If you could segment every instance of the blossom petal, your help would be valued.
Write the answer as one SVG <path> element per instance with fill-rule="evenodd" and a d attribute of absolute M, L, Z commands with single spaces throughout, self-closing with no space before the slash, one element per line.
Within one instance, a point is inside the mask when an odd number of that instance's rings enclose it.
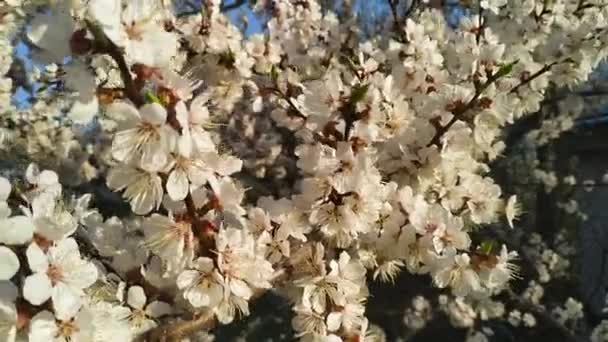
<path fill-rule="evenodd" d="M 53 307 L 55 312 L 56 317 L 61 320 L 68 320 L 74 317 L 77 313 L 82 305 L 82 300 L 80 294 L 76 292 L 71 288 L 62 282 L 58 282 L 53 289 L 52 294 Z"/>
<path fill-rule="evenodd" d="M 34 272 L 46 272 L 49 265 L 47 256 L 41 248 L 36 244 L 38 243 L 32 242 L 28 247 L 26 251 L 27 260 L 31 270 Z"/>
<path fill-rule="evenodd" d="M 327 317 L 327 329 L 330 331 L 336 331 L 339 329 L 341 324 L 342 314 L 338 312 L 331 312 Z"/>
<path fill-rule="evenodd" d="M 48 276 L 44 273 L 34 273 L 26 278 L 24 283 L 23 290 L 23 297 L 29 302 L 34 305 L 40 305 L 50 298 L 52 294 L 52 285 L 51 281 Z"/>
<path fill-rule="evenodd" d="M 12 250 L 4 246 L 0 246 L 0 281 L 7 280 L 11 278 L 16 274 L 19 269 L 20 265 L 18 258 Z"/>
<path fill-rule="evenodd" d="M 0 243 L 11 245 L 21 245 L 27 243 L 33 238 L 34 226 L 30 218 L 26 216 L 15 216 L 8 219 L 0 220 Z"/>
<path fill-rule="evenodd" d="M 40 312 L 34 316 L 30 322 L 29 329 L 29 342 L 44 342 L 55 341 L 58 332 L 58 328 L 56 324 L 55 316 L 50 312 L 45 310 Z"/>
<path fill-rule="evenodd" d="M 177 278 L 176 283 L 179 289 L 185 289 L 185 288 L 193 286 L 196 282 L 199 277 L 199 272 L 192 270 L 186 270 L 182 272 L 181 272 Z"/>
<path fill-rule="evenodd" d="M 189 183 L 187 175 L 182 169 L 177 168 L 172 171 L 167 180 L 166 188 L 167 192 L 171 198 L 176 201 L 182 200 L 186 197 L 189 190 Z"/>
<path fill-rule="evenodd" d="M 172 313 L 173 309 L 171 305 L 167 303 L 159 301 L 152 301 L 146 308 L 146 313 L 151 317 L 156 318 L 164 316 Z"/>
<path fill-rule="evenodd" d="M 9 181 L 5 178 L 4 177 L 0 177 L 0 201 L 6 201 L 8 198 L 11 192 L 11 185 Z"/>
<path fill-rule="evenodd" d="M 131 286 L 128 290 L 127 297 L 127 301 L 128 305 L 135 309 L 143 309 L 145 305 L 147 300 L 146 295 L 143 288 L 140 286 Z"/>
<path fill-rule="evenodd" d="M 232 279 L 230 282 L 230 288 L 231 292 L 237 296 L 247 299 L 249 299 L 253 293 L 250 287 L 243 280 L 237 279 Z"/>
<path fill-rule="evenodd" d="M 167 113 L 164 107 L 158 103 L 151 103 L 143 106 L 138 110 L 143 120 L 149 123 L 157 125 L 161 125 L 165 123 L 167 115 Z"/>

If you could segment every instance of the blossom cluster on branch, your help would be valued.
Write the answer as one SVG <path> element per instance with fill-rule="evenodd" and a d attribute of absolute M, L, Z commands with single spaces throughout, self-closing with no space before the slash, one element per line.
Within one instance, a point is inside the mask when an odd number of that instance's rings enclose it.
<path fill-rule="evenodd" d="M 1 92 L 2 148 L 22 159 L 23 169 L 0 179 L 0 336 L 1 340 L 60 341 L 180 341 L 219 323 L 226 324 L 249 312 L 251 300 L 272 289 L 287 297 L 294 310 L 293 329 L 303 341 L 373 341 L 381 339 L 364 315 L 369 281 L 393 281 L 400 271 L 429 275 L 432 285 L 450 290 L 456 299 L 444 305 L 447 311 L 464 311 L 466 299 L 485 304 L 508 287 L 509 280 L 517 275 L 517 253 L 478 236 L 488 224 L 501 224 L 508 235 L 520 211 L 516 197 L 504 194 L 489 174 L 489 165 L 506 149 L 501 134 L 506 126 L 539 109 L 548 88 L 580 85 L 607 54 L 608 2 L 599 0 L 515 1 L 485 0 L 470 7 L 456 26 L 450 26 L 439 10 L 422 7 L 391 25 L 380 35 L 362 39 L 355 24 L 323 10 L 314 0 L 257 1 L 255 9 L 271 13 L 264 32 L 246 37 L 222 12 L 221 0 L 204 0 L 200 12 L 181 14 L 166 0 L 17 1 L 0 3 L 0 33 L 23 30 L 45 70 L 31 71 L 31 83 L 41 84 L 31 107 L 17 110 Z M 279 153 L 294 161 L 278 188 L 268 176 L 260 186 L 272 189 L 263 195 L 255 195 L 246 175 L 261 164 L 270 167 Z M 131 209 L 127 216 L 102 206 L 102 192 L 93 196 L 82 190 L 97 179 L 122 197 Z M 280 137 L 244 144 L 256 120 L 265 120 Z M 243 138 L 224 127 L 234 118 L 239 118 Z M 274 154 L 270 161 L 257 160 L 260 150 Z M 11 81 L 11 77 L 0 80 L 0 93 Z"/>

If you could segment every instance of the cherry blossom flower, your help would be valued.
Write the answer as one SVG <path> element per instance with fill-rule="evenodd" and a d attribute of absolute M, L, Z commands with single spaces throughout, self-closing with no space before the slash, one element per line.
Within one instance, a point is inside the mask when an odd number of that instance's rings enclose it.
<path fill-rule="evenodd" d="M 23 290 L 25 299 L 34 305 L 39 305 L 51 298 L 58 318 L 66 320 L 75 315 L 82 303 L 83 290 L 92 285 L 97 279 L 97 269 L 93 264 L 81 258 L 79 249 L 75 239 L 67 238 L 50 247 L 46 253 L 34 242 L 27 249 L 28 264 L 34 273 L 25 279 Z"/>
<path fill-rule="evenodd" d="M 0 255 L 1 259 L 0 264 L 0 281 L 8 280 L 14 276 L 17 272 L 19 270 L 20 264 L 19 260 L 16 254 L 10 249 L 4 246 L 0 246 Z"/>
<path fill-rule="evenodd" d="M 188 300 L 191 305 L 197 308 L 202 307 L 214 308 L 218 306 L 224 295 L 224 282 L 223 278 L 215 268 L 212 259 L 202 257 L 195 260 L 194 269 L 188 269 L 181 272 L 177 279 L 177 286 L 184 291 L 183 297 Z"/>
<path fill-rule="evenodd" d="M 147 331 L 157 326 L 156 319 L 173 312 L 170 304 L 160 301 L 153 301 L 147 304 L 147 298 L 144 289 L 140 286 L 131 286 L 127 291 L 127 304 L 131 307 L 131 312 L 129 316 L 129 320 L 131 325 L 133 334 L 138 335 Z"/>
<path fill-rule="evenodd" d="M 129 200 L 133 212 L 142 215 L 149 213 L 152 209 L 157 209 L 162 201 L 163 191 L 161 178 L 158 174 L 129 166 L 120 166 L 111 170 L 107 178 L 107 183 L 110 188 L 118 191 L 125 190 L 123 196 Z"/>
<path fill-rule="evenodd" d="M 167 266 L 167 272 L 173 273 L 182 271 L 188 265 L 192 262 L 195 251 L 195 242 L 190 222 L 176 221 L 173 217 L 169 217 L 157 214 L 153 214 L 144 221 L 143 225 L 145 237 L 144 245 L 153 253 L 159 256 Z"/>
<path fill-rule="evenodd" d="M 122 162 L 126 162 L 133 161 L 146 170 L 154 171 L 158 171 L 166 167 L 168 163 L 168 154 L 171 150 L 171 146 L 175 143 L 175 132 L 169 126 L 165 125 L 167 116 L 166 109 L 157 103 L 147 104 L 138 109 L 128 103 L 116 102 L 108 109 L 109 115 L 114 115 L 120 118 L 121 125 L 112 142 L 112 154 L 115 159 Z"/>
<path fill-rule="evenodd" d="M 151 66 L 164 66 L 170 62 L 171 57 L 175 56 L 177 48 L 177 41 L 175 35 L 164 30 L 163 26 L 158 24 L 162 21 L 158 16 L 158 1 L 152 0 L 137 0 L 129 3 L 123 9 L 120 0 L 105 1 L 101 0 L 96 0 L 89 3 L 89 15 L 98 22 L 105 33 L 116 45 L 124 48 L 126 53 L 133 61 Z"/>

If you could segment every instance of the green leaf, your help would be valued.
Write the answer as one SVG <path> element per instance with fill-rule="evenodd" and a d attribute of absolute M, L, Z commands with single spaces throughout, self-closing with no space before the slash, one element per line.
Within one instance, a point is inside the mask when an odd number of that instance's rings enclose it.
<path fill-rule="evenodd" d="M 146 103 L 158 103 L 162 105 L 163 104 L 159 97 L 151 91 L 149 90 L 147 91 L 146 91 L 144 96 L 145 98 Z"/>
<path fill-rule="evenodd" d="M 351 91 L 350 102 L 351 105 L 354 105 L 362 100 L 363 100 L 366 95 L 369 88 L 369 84 L 364 84 L 366 85 L 355 85 Z"/>
<path fill-rule="evenodd" d="M 279 69 L 275 66 L 277 65 L 272 65 L 272 67 L 270 71 L 271 80 L 276 84 L 277 81 L 279 76 Z"/>
<path fill-rule="evenodd" d="M 496 245 L 496 241 L 492 240 L 486 240 L 482 242 L 478 248 L 478 251 L 483 254 L 488 255 L 492 253 Z"/>
<path fill-rule="evenodd" d="M 516 60 L 512 62 L 501 66 L 499 70 L 496 73 L 493 78 L 496 79 L 509 75 L 512 72 L 514 65 L 518 63 L 518 60 Z"/>

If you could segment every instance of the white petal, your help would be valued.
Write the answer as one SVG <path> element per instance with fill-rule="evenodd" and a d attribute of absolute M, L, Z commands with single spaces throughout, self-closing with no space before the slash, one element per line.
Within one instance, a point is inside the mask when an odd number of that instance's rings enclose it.
<path fill-rule="evenodd" d="M 186 157 L 190 157 L 192 154 L 193 147 L 192 138 L 189 132 L 189 131 L 185 130 L 181 133 L 183 134 L 178 138 L 177 143 L 177 153 L 182 156 Z"/>
<path fill-rule="evenodd" d="M 141 156 L 141 163 L 140 165 L 142 169 L 152 172 L 159 171 L 163 169 L 167 166 L 169 159 L 168 154 L 166 149 L 164 149 L 160 141 L 155 142 L 150 142 L 144 145 Z"/>
<path fill-rule="evenodd" d="M 29 342 L 45 342 L 56 341 L 55 336 L 57 336 L 58 330 L 54 316 L 51 312 L 47 311 L 42 311 L 35 315 L 30 322 L 29 327 Z"/>
<path fill-rule="evenodd" d="M 4 177 L 0 177 L 0 201 L 6 201 L 8 198 L 11 192 L 11 185 L 9 181 L 5 178 Z"/>
<path fill-rule="evenodd" d="M 186 270 L 182 272 L 181 272 L 177 278 L 176 283 L 177 287 L 180 289 L 184 289 L 192 286 L 196 284 L 196 282 L 200 275 L 199 272 L 192 270 Z"/>
<path fill-rule="evenodd" d="M 93 97 L 87 101 L 81 101 L 79 100 L 75 101 L 73 105 L 68 114 L 68 118 L 72 120 L 75 124 L 88 124 L 95 117 L 99 110 L 99 105 L 97 97 Z"/>
<path fill-rule="evenodd" d="M 207 257 L 199 257 L 196 261 L 196 268 L 201 271 L 206 273 L 210 273 L 214 268 L 214 263 L 212 259 Z"/>
<path fill-rule="evenodd" d="M 182 169 L 177 168 L 172 171 L 167 180 L 166 188 L 167 192 L 171 198 L 176 201 L 182 200 L 186 197 L 189 190 L 189 183 L 187 175 Z"/>
<path fill-rule="evenodd" d="M 35 217 L 52 216 L 54 212 L 56 204 L 54 195 L 50 193 L 41 193 L 33 199 L 32 204 L 31 203 L 33 215 Z"/>
<path fill-rule="evenodd" d="M 117 288 L 116 293 L 116 298 L 118 301 L 122 303 L 124 300 L 125 289 L 127 285 L 124 281 L 120 281 Z"/>
<path fill-rule="evenodd" d="M 157 103 L 151 103 L 143 106 L 138 110 L 143 120 L 149 123 L 157 125 L 161 125 L 165 123 L 167 115 L 165 108 L 161 105 Z"/>
<path fill-rule="evenodd" d="M 336 331 L 339 329 L 341 324 L 342 314 L 338 312 L 331 312 L 327 317 L 327 329 L 330 331 Z"/>
<path fill-rule="evenodd" d="M 130 40 L 126 48 L 127 55 L 135 61 L 146 65 L 155 66 L 165 66 L 169 63 L 171 58 L 176 54 L 177 46 L 176 36 L 173 34 L 160 29 L 155 29 L 149 26 L 142 30 L 142 40 Z"/>
<path fill-rule="evenodd" d="M 29 184 L 37 184 L 38 177 L 40 173 L 39 168 L 36 163 L 33 163 L 29 164 L 26 170 L 26 179 Z"/>
<path fill-rule="evenodd" d="M 26 216 L 16 216 L 5 220 L 0 220 L 0 243 L 11 245 L 21 245 L 29 242 L 32 238 L 34 230 L 34 226 L 30 218 Z"/>
<path fill-rule="evenodd" d="M 46 274 L 42 273 L 36 273 L 26 277 L 23 288 L 23 297 L 29 302 L 34 305 L 40 305 L 50 298 L 52 293 L 52 285 L 51 281 Z"/>
<path fill-rule="evenodd" d="M 243 280 L 237 279 L 232 279 L 230 282 L 230 288 L 231 292 L 237 296 L 241 297 L 245 299 L 249 299 L 253 293 L 252 292 L 252 291 L 247 284 Z"/>
<path fill-rule="evenodd" d="M 45 187 L 57 184 L 59 182 L 58 175 L 53 171 L 49 170 L 45 170 L 40 173 L 40 174 L 38 178 L 38 185 L 44 187 Z"/>
<path fill-rule="evenodd" d="M 107 107 L 106 112 L 107 115 L 119 123 L 119 130 L 122 131 L 133 128 L 141 121 L 141 118 L 139 112 L 136 107 L 135 107 L 129 103 L 121 101 L 116 101 Z M 99 0 L 102 2 L 108 0 Z"/>
<path fill-rule="evenodd" d="M 57 242 L 54 246 L 49 249 L 49 258 L 52 260 L 64 260 L 69 259 L 75 256 L 78 257 L 80 256 L 80 252 L 78 246 L 76 242 L 73 238 L 67 238 Z"/>
<path fill-rule="evenodd" d="M 55 214 L 51 217 L 46 217 L 36 218 L 34 222 L 38 234 L 49 240 L 56 241 L 64 239 L 73 233 L 77 229 L 78 225 L 77 221 L 68 211 L 62 211 Z"/>
<path fill-rule="evenodd" d="M 140 215 L 144 215 L 148 213 L 152 210 L 158 207 L 162 200 L 163 192 L 160 177 L 154 176 L 148 188 L 142 189 L 140 191 L 130 202 L 132 210 L 135 214 Z"/>
<path fill-rule="evenodd" d="M 155 301 L 151 303 L 146 307 L 146 313 L 151 317 L 156 318 L 164 316 L 172 313 L 174 311 L 173 310 L 170 304 L 163 302 L 159 301 Z"/>
<path fill-rule="evenodd" d="M 190 124 L 188 120 L 189 113 L 187 108 L 183 101 L 179 101 L 175 106 L 175 116 L 180 125 L 183 129 L 187 129 L 187 128 Z"/>
<path fill-rule="evenodd" d="M 193 307 L 198 308 L 206 306 L 210 305 L 209 304 L 209 297 L 206 293 L 206 292 L 201 289 L 195 288 L 191 288 L 184 293 L 184 298 L 186 298 Z"/>
<path fill-rule="evenodd" d="M 121 17 L 122 21 L 126 23 L 136 22 L 142 22 L 153 15 L 157 7 L 155 6 L 156 2 L 153 0 L 135 0 L 133 1 L 129 1 L 125 7 Z"/>
<path fill-rule="evenodd" d="M 110 189 L 117 191 L 123 190 L 125 188 L 136 181 L 140 176 L 141 178 L 141 173 L 134 169 L 127 167 L 117 167 L 111 169 L 107 177 L 106 183 Z"/>
<path fill-rule="evenodd" d="M 78 266 L 67 270 L 66 281 L 69 285 L 76 288 L 83 289 L 87 288 L 94 284 L 97 280 L 98 276 L 98 272 L 97 268 L 93 263 L 89 262 L 80 261 Z"/>
<path fill-rule="evenodd" d="M 108 38 L 118 45 L 121 45 L 124 34 L 121 21 L 122 5 L 120 0 L 91 0 L 88 4 L 89 15 L 99 24 Z"/>
<path fill-rule="evenodd" d="M 143 309 L 145 305 L 147 300 L 146 295 L 143 288 L 140 286 L 131 286 L 128 290 L 127 298 L 127 302 L 130 307 L 137 309 Z"/>
<path fill-rule="evenodd" d="M 0 219 L 8 218 L 11 214 L 12 213 L 11 209 L 7 203 L 5 202 L 0 201 Z M 0 231 L 1 233 L 1 228 Z"/>
<path fill-rule="evenodd" d="M 44 273 L 48 268 L 49 264 L 48 263 L 48 257 L 40 247 L 34 242 L 27 247 L 26 254 L 30 268 L 34 272 L 40 272 Z"/>
<path fill-rule="evenodd" d="M 12 250 L 4 246 L 0 246 L 0 281 L 7 280 L 11 278 L 16 274 L 19 269 L 20 265 L 18 258 Z"/>
<path fill-rule="evenodd" d="M 218 284 L 214 284 L 208 288 L 209 305 L 208 303 L 209 307 L 215 307 L 222 301 L 224 294 L 224 287 Z"/>
<path fill-rule="evenodd" d="M 56 317 L 61 320 L 68 320 L 74 317 L 77 313 L 82 305 L 82 300 L 80 294 L 76 292 L 65 284 L 61 282 L 58 282 L 53 289 L 52 294 L 53 307 L 55 312 Z"/>
<path fill-rule="evenodd" d="M 253 112 L 258 113 L 262 111 L 263 107 L 263 99 L 261 96 L 257 96 L 259 97 L 256 97 L 252 105 L 252 108 Z"/>

